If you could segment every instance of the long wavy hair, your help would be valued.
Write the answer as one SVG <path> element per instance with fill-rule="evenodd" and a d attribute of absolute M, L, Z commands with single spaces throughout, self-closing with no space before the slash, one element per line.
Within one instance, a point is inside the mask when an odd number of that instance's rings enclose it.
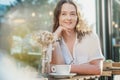
<path fill-rule="evenodd" d="M 87 34 L 90 34 L 92 31 L 85 21 L 83 19 L 80 13 L 80 10 L 78 10 L 78 7 L 76 3 L 72 0 L 60 0 L 57 4 L 55 9 L 54 10 L 54 14 L 53 23 L 54 21 L 53 27 L 53 31 L 54 33 L 59 26 L 59 18 L 61 11 L 62 6 L 64 3 L 68 3 L 73 5 L 75 7 L 77 14 L 77 21 L 75 29 L 75 32 L 77 32 L 77 37 L 79 41 Z"/>

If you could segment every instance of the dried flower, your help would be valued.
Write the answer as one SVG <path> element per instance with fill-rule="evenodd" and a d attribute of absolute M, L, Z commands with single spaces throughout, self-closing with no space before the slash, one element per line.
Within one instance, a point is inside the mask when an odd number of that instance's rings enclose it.
<path fill-rule="evenodd" d="M 52 44 L 56 41 L 55 40 L 54 34 L 48 31 L 39 30 L 41 31 L 34 32 L 32 36 L 33 39 L 37 44 L 38 45 L 42 48 L 42 51 L 43 53 L 48 50 L 50 44 Z M 53 51 L 53 46 L 52 49 Z"/>
<path fill-rule="evenodd" d="M 52 49 L 52 47 L 50 47 L 50 44 L 54 43 L 54 36 L 51 32 L 45 31 L 38 31 L 34 33 L 33 34 L 33 40 L 35 40 L 42 48 L 42 64 L 41 62 L 42 66 L 42 71 L 41 69 L 42 73 L 47 73 L 49 69 L 48 68 L 50 60 L 51 62 L 51 57 L 52 53 L 51 55 Z M 47 49 L 49 51 L 49 55 L 47 51 Z"/>
<path fill-rule="evenodd" d="M 40 31 L 33 33 L 33 38 L 39 45 L 44 46 L 48 46 L 48 45 L 53 43 L 54 41 L 54 37 L 52 33 L 47 31 Z"/>

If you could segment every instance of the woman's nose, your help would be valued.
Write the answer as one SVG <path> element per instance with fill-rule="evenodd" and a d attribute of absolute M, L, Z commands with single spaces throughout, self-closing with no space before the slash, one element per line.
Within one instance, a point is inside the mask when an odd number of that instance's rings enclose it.
<path fill-rule="evenodd" d="M 69 15 L 67 15 L 67 19 L 70 20 L 71 20 L 71 16 Z"/>

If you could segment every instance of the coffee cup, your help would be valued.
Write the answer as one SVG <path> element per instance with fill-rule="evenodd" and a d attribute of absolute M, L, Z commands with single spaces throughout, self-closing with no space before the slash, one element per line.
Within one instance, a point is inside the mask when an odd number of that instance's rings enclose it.
<path fill-rule="evenodd" d="M 55 65 L 51 67 L 51 71 L 57 74 L 70 74 L 71 66 L 72 65 Z"/>

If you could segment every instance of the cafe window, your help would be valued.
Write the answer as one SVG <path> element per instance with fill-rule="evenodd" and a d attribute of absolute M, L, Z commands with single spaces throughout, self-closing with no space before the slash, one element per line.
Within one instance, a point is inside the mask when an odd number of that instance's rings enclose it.
<path fill-rule="evenodd" d="M 116 61 L 120 61 L 120 13 L 119 15 L 120 11 L 120 8 L 119 10 L 120 6 L 120 0 L 112 0 L 112 39 L 113 53 L 113 60 Z"/>
<path fill-rule="evenodd" d="M 51 31 L 52 27 L 52 24 L 53 10 L 56 4 L 56 0 L 0 0 L 0 49 L 3 50 L 7 51 L 8 54 L 12 55 L 17 61 L 21 61 L 21 62 L 32 66 L 37 68 L 39 63 L 41 49 L 39 47 L 32 45 L 34 44 L 32 40 L 31 39 L 31 33 L 38 30 L 46 30 Z M 22 66 L 24 66 L 23 64 Z M 31 55 L 28 55 L 29 54 Z"/>

